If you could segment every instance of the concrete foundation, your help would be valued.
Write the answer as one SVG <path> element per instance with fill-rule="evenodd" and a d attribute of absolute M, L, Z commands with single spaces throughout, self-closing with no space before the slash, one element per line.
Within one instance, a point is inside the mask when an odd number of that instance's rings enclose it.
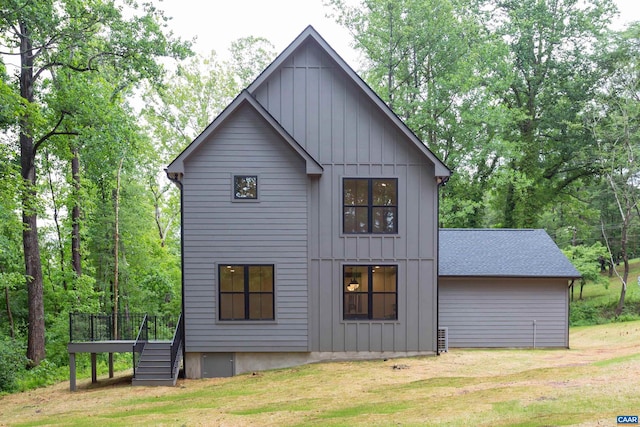
<path fill-rule="evenodd" d="M 202 353 L 189 352 L 185 354 L 184 367 L 185 373 L 185 377 L 189 379 L 197 379 L 202 378 L 202 367 L 201 363 L 202 357 Z"/>
<path fill-rule="evenodd" d="M 303 353 L 297 352 L 265 353 L 234 353 L 234 375 L 251 372 L 291 367 L 312 363 L 335 361 L 367 360 L 399 358 L 421 356 L 433 356 L 436 352 L 428 352 L 313 352 Z M 202 355 L 207 353 L 193 353 L 186 353 L 185 360 L 185 369 L 186 377 L 194 379 L 203 378 L 202 365 Z"/>

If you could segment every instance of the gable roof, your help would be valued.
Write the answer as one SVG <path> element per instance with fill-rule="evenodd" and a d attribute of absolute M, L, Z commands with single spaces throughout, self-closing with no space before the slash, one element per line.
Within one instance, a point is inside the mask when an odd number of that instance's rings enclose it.
<path fill-rule="evenodd" d="M 579 278 L 580 274 L 544 230 L 538 229 L 441 229 L 439 233 L 439 276 L 458 276 L 513 277 L 534 277 Z"/>
<path fill-rule="evenodd" d="M 355 85 L 359 87 L 362 91 L 382 112 L 385 116 L 389 118 L 406 137 L 434 164 L 436 177 L 446 178 L 451 175 L 451 171 L 411 130 L 368 85 L 336 52 L 320 35 L 312 26 L 308 26 L 256 79 L 247 89 L 249 92 L 254 93 L 280 66 L 284 64 L 295 51 L 304 43 L 308 40 L 312 40 L 319 45 L 346 75 L 348 75 Z"/>
<path fill-rule="evenodd" d="M 305 150 L 278 122 L 247 90 L 243 90 L 205 129 L 192 143 L 175 158 L 165 170 L 168 175 L 177 176 L 175 175 L 184 174 L 184 161 L 205 141 L 206 141 L 225 120 L 236 111 L 243 106 L 248 106 L 258 113 L 273 129 L 306 163 L 306 173 L 309 175 L 321 175 L 323 172 L 323 166 Z"/>

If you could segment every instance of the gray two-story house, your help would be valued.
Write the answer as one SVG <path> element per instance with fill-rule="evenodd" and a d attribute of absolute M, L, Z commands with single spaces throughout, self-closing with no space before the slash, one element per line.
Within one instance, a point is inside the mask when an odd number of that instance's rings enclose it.
<path fill-rule="evenodd" d="M 183 275 L 183 302 L 185 326 L 185 366 L 188 377 L 229 375 L 267 367 L 285 366 L 317 360 L 363 357 L 430 354 L 437 352 L 437 313 L 438 187 L 450 176 L 450 171 L 407 127 L 311 26 L 307 28 L 166 169 L 168 176 L 182 188 Z"/>
<path fill-rule="evenodd" d="M 443 234 L 452 241 L 444 246 L 446 275 L 439 314 L 438 257 L 438 188 L 450 177 L 450 171 L 311 27 L 306 28 L 165 170 L 182 191 L 183 297 L 186 375 L 190 378 L 228 376 L 244 372 L 328 360 L 437 354 L 439 317 L 444 330 L 452 329 L 452 343 L 464 346 L 568 346 L 568 280 L 579 275 L 545 233 L 468 233 Z M 503 252 L 516 253 L 517 241 L 526 238 L 529 249 L 509 269 L 495 262 L 485 269 L 475 269 L 487 263 L 468 252 L 470 244 L 492 249 L 494 261 Z M 544 253 L 543 270 L 531 270 L 530 258 Z M 502 312 L 497 322 L 482 313 Z M 537 304 L 533 299 L 556 304 Z"/>

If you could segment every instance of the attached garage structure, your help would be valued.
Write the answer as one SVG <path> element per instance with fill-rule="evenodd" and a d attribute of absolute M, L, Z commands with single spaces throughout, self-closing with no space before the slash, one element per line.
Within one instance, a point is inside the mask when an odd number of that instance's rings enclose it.
<path fill-rule="evenodd" d="M 581 276 L 544 230 L 478 229 L 442 229 L 440 233 L 439 288 L 439 328 L 447 328 L 449 347 L 479 348 L 502 347 L 512 348 L 523 347 L 569 347 L 568 325 L 569 313 L 569 285 Z"/>

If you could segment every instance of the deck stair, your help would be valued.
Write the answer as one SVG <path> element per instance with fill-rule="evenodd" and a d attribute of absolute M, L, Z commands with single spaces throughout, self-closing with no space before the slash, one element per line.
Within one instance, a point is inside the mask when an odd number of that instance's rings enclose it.
<path fill-rule="evenodd" d="M 132 381 L 132 385 L 151 386 L 175 386 L 180 363 L 177 359 L 175 367 L 171 366 L 171 341 L 150 341 L 146 343 L 140 357 L 139 362 L 135 370 L 135 375 Z"/>
<path fill-rule="evenodd" d="M 70 374 L 70 391 L 76 391 L 76 353 L 91 353 L 92 383 L 97 383 L 97 353 L 109 353 L 109 378 L 113 378 L 113 353 L 121 353 L 132 352 L 133 377 L 131 385 L 162 386 L 175 386 L 181 369 L 184 344 L 183 316 L 165 316 L 125 313 L 113 314 L 69 313 L 69 342 L 68 346 Z"/>

